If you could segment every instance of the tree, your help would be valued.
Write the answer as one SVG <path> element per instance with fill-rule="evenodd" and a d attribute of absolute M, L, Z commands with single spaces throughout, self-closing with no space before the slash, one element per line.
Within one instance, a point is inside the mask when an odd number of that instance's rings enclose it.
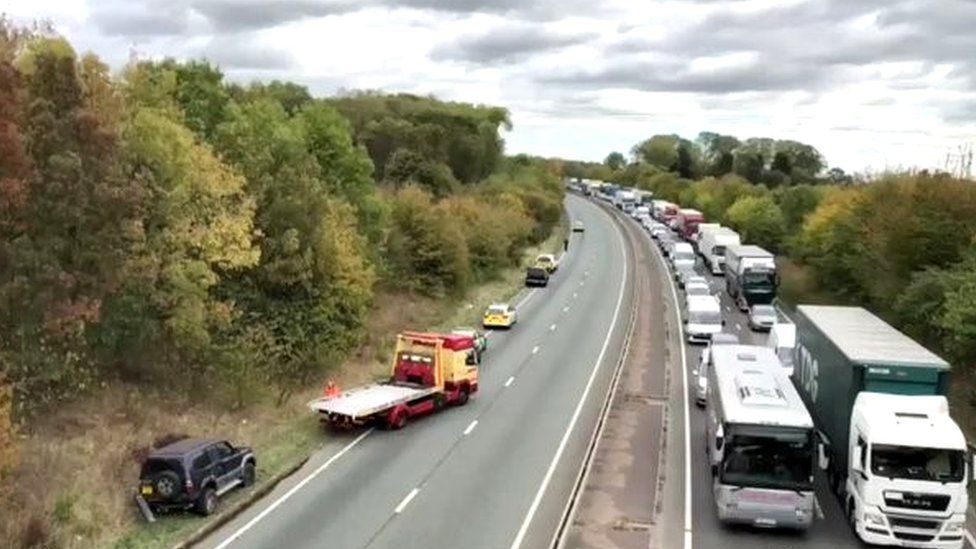
<path fill-rule="evenodd" d="M 445 210 L 436 208 L 429 193 L 415 186 L 407 186 L 396 193 L 392 215 L 393 228 L 388 245 L 390 260 L 398 285 L 430 295 L 444 295 L 462 291 L 466 288 L 470 275 L 468 268 L 468 249 L 457 219 L 447 214 Z"/>
<path fill-rule="evenodd" d="M 387 174 L 386 181 L 391 182 L 398 188 L 412 183 L 424 187 L 436 197 L 440 198 L 453 194 L 457 190 L 459 183 L 455 180 L 449 167 L 441 163 L 426 159 L 418 153 L 405 149 L 399 149 L 392 156 L 387 165 Z"/>
<path fill-rule="evenodd" d="M 734 157 L 733 151 L 740 145 L 740 141 L 735 137 L 711 132 L 701 132 L 696 139 L 696 142 L 703 152 L 704 173 L 708 175 L 719 176 L 732 172 Z"/>
<path fill-rule="evenodd" d="M 738 200 L 728 209 L 726 217 L 730 225 L 741 233 L 743 241 L 753 242 L 774 252 L 778 250 L 785 231 L 784 221 L 780 210 L 769 196 L 745 197 Z"/>
<path fill-rule="evenodd" d="M 626 164 L 626 159 L 622 153 L 615 151 L 609 154 L 604 161 L 604 165 L 605 165 L 612 170 L 616 171 L 622 169 Z"/>
<path fill-rule="evenodd" d="M 632 152 L 635 158 L 646 163 L 668 171 L 673 171 L 678 160 L 678 155 L 677 148 L 679 137 L 674 135 L 655 135 L 649 139 L 635 145 Z"/>
<path fill-rule="evenodd" d="M 800 228 L 808 215 L 816 209 L 823 195 L 820 188 L 809 185 L 799 185 L 778 189 L 773 195 L 783 214 L 787 234 L 795 234 Z"/>
<path fill-rule="evenodd" d="M 260 252 L 253 242 L 254 201 L 244 193 L 245 179 L 218 159 L 207 146 L 198 142 L 190 130 L 153 109 L 143 108 L 135 113 L 126 131 L 127 155 L 132 172 L 150 182 L 153 195 L 146 213 L 144 254 L 135 261 L 151 266 L 127 286 L 128 295 L 147 300 L 162 328 L 164 348 L 192 364 L 199 361 L 212 343 L 214 333 L 228 327 L 236 312 L 232 303 L 215 299 L 213 292 L 225 275 L 258 264 Z"/>

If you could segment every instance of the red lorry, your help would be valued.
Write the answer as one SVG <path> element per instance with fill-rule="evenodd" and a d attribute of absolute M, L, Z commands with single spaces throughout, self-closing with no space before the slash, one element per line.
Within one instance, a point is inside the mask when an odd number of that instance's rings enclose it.
<path fill-rule="evenodd" d="M 679 233 L 685 240 L 692 241 L 697 233 L 698 229 L 700 223 L 704 222 L 704 216 L 700 211 L 693 209 L 680 209 L 677 214 L 676 219 L 676 228 Z"/>
<path fill-rule="evenodd" d="M 337 396 L 319 398 L 309 403 L 311 409 L 319 414 L 322 420 L 335 427 L 351 427 L 372 424 L 377 424 L 393 429 L 403 428 L 410 418 L 438 411 L 449 405 L 464 405 L 478 389 L 478 370 L 479 354 L 475 349 L 475 340 L 469 335 L 408 332 L 398 335 L 390 380 L 346 391 Z"/>

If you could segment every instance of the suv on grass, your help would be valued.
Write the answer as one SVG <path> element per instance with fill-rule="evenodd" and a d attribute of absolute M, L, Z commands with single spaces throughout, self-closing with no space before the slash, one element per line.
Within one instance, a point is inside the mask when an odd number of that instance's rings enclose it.
<path fill-rule="evenodd" d="M 225 441 L 210 439 L 187 438 L 153 451 L 142 464 L 139 493 L 154 513 L 171 509 L 194 509 L 198 514 L 209 515 L 215 511 L 218 498 L 236 486 L 248 486 L 254 483 L 256 461 L 251 449 L 247 447 L 235 447 Z"/>

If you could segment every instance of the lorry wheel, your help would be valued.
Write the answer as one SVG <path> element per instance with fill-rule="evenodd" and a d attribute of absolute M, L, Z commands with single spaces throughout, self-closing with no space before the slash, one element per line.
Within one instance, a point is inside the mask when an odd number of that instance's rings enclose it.
<path fill-rule="evenodd" d="M 388 422 L 388 427 L 392 430 L 399 430 L 406 426 L 408 421 L 408 414 L 405 410 L 392 415 Z"/>
<path fill-rule="evenodd" d="M 459 406 L 464 406 L 468 402 L 469 398 L 469 394 L 467 388 L 462 388 L 459 393 L 457 399 L 456 404 Z"/>

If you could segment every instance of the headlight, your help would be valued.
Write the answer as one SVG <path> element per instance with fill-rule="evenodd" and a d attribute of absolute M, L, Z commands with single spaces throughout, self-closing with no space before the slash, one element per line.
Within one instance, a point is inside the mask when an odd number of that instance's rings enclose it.
<path fill-rule="evenodd" d="M 944 529 L 944 533 L 949 534 L 957 534 L 962 533 L 965 527 L 965 521 L 951 521 L 946 524 Z"/>
<path fill-rule="evenodd" d="M 869 511 L 864 513 L 864 519 L 866 524 L 873 526 L 886 527 L 886 522 L 884 516 L 879 513 Z"/>

